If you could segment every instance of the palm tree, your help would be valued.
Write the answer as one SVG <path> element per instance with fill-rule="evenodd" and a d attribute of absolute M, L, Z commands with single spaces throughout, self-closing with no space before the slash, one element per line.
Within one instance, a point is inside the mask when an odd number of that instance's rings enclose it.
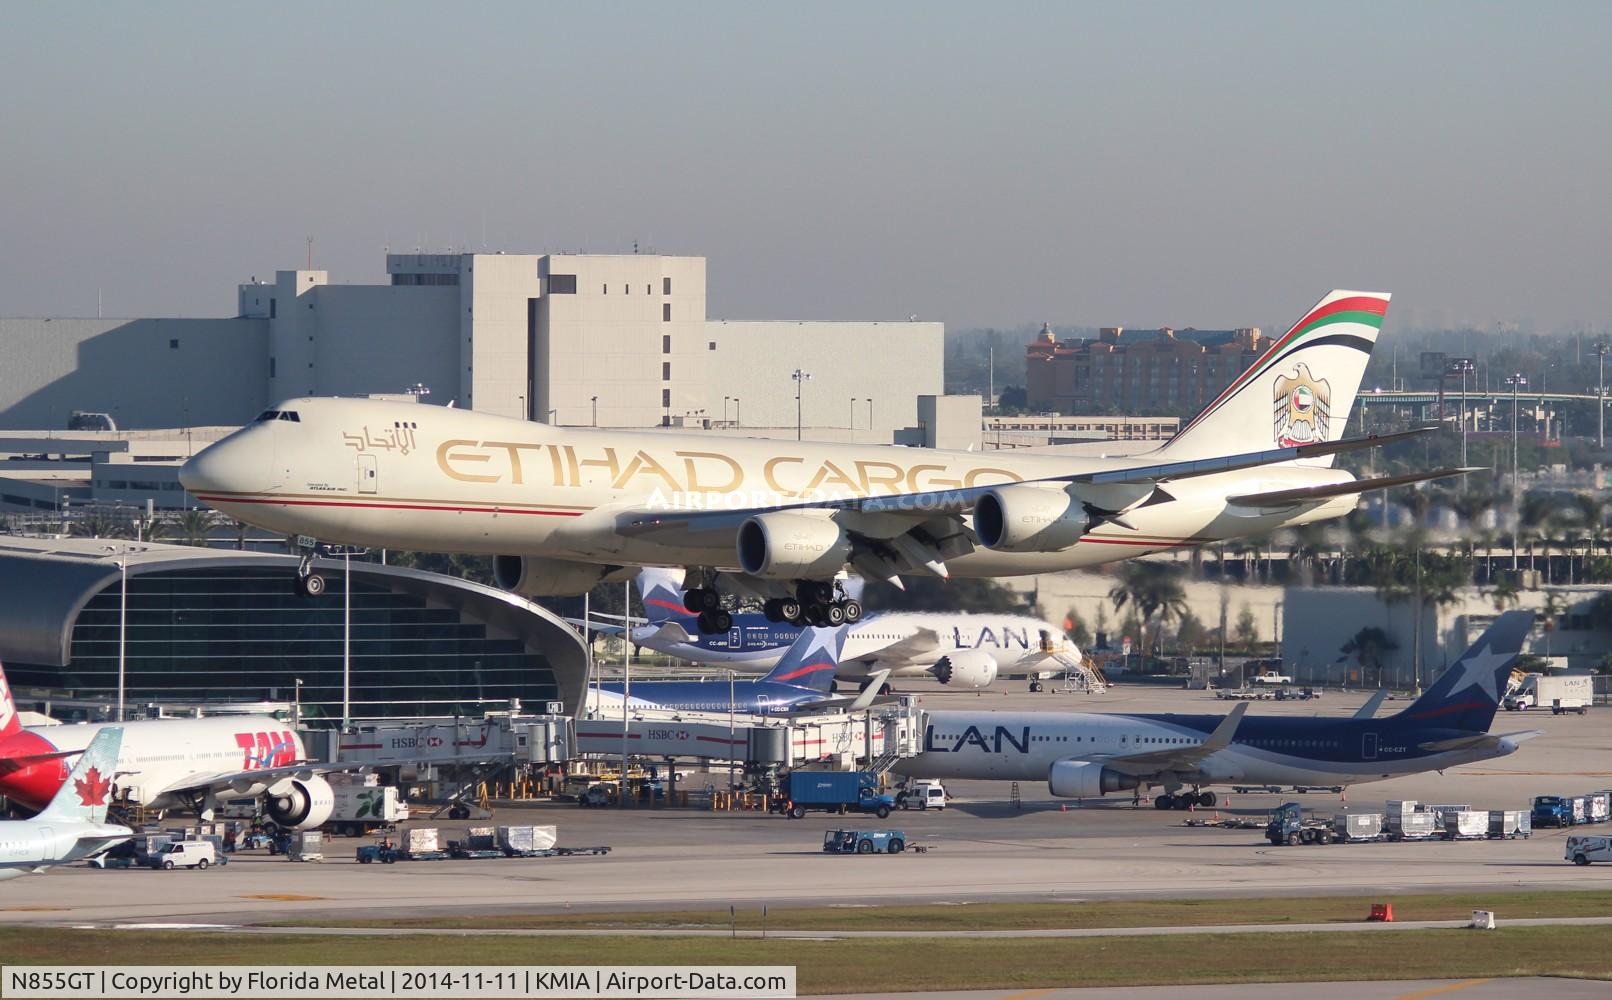
<path fill-rule="evenodd" d="M 1139 645 L 1145 656 L 1147 628 L 1150 622 L 1157 614 L 1161 627 L 1172 618 L 1179 618 L 1186 610 L 1185 593 L 1180 581 L 1182 570 L 1177 566 L 1166 563 L 1136 561 L 1126 564 L 1121 573 L 1121 580 L 1110 589 L 1108 596 L 1117 613 L 1129 605 L 1139 617 Z"/>
<path fill-rule="evenodd" d="M 114 539 L 124 539 L 132 537 L 132 523 L 126 520 L 110 517 L 102 513 L 96 512 L 81 520 L 73 522 L 70 532 L 74 536 Z"/>
<path fill-rule="evenodd" d="M 194 508 L 184 512 L 179 521 L 179 528 L 184 544 L 197 547 L 209 546 L 213 530 L 221 524 L 221 518 L 213 511 L 201 508 Z"/>
<path fill-rule="evenodd" d="M 1353 656 L 1363 671 L 1374 670 L 1376 677 L 1376 687 L 1382 688 L 1384 663 L 1387 654 L 1397 649 L 1397 642 L 1382 629 L 1374 626 L 1368 626 L 1361 629 L 1340 648 L 1340 652 L 1346 656 Z"/>
<path fill-rule="evenodd" d="M 1508 571 L 1495 574 L 1490 590 L 1486 593 L 1492 600 L 1497 611 L 1505 611 L 1508 607 L 1515 608 L 1520 604 L 1520 588 L 1515 574 Z"/>

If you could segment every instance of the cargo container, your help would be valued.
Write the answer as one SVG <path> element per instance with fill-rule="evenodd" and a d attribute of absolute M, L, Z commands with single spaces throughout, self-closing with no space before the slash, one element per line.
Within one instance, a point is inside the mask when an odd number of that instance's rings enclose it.
<path fill-rule="evenodd" d="M 1446 809 L 1438 813 L 1445 838 L 1451 840 L 1484 839 L 1488 837 L 1489 824 L 1488 811 L 1460 810 Z"/>
<path fill-rule="evenodd" d="M 1594 823 L 1607 822 L 1612 811 L 1609 807 L 1612 803 L 1606 792 L 1595 792 L 1587 795 L 1587 822 Z"/>
<path fill-rule="evenodd" d="M 557 841 L 557 827 L 550 825 L 544 826 L 506 826 L 498 828 L 499 847 L 509 856 L 517 856 L 553 848 Z"/>
<path fill-rule="evenodd" d="M 1431 838 L 1441 832 L 1441 827 L 1435 814 L 1431 812 L 1410 812 L 1399 814 L 1389 814 L 1387 823 L 1389 840 L 1421 840 Z"/>
<path fill-rule="evenodd" d="M 1584 795 L 1570 797 L 1566 800 L 1570 816 L 1570 822 L 1574 825 L 1581 825 L 1589 822 L 1589 812 L 1590 808 L 1589 797 Z"/>
<path fill-rule="evenodd" d="M 1384 832 L 1384 815 L 1375 813 L 1349 813 L 1335 817 L 1335 824 L 1337 839 L 1353 842 L 1373 841 L 1382 839 Z"/>
<path fill-rule="evenodd" d="M 1528 838 L 1531 833 L 1531 816 L 1528 810 L 1491 810 L 1488 814 L 1488 836 L 1492 839 L 1505 839 Z"/>

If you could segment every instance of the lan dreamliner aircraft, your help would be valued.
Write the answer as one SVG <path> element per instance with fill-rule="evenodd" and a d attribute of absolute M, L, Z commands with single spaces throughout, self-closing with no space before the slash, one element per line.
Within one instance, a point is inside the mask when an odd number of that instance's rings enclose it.
<path fill-rule="evenodd" d="M 1488 731 L 1532 620 L 1532 611 L 1511 611 L 1500 615 L 1476 642 L 1417 700 L 1396 715 L 1374 720 L 1367 711 L 1347 719 L 1296 717 L 1243 719 L 1249 703 L 1240 704 L 1224 717 L 1164 714 L 1030 713 L 931 711 L 923 753 L 897 764 L 895 770 L 912 777 L 1046 781 L 1053 796 L 1085 798 L 1158 785 L 1166 790 L 1153 801 L 1159 809 L 1215 805 L 1215 793 L 1199 791 L 1203 785 L 1252 784 L 1311 786 L 1347 785 L 1429 771 L 1509 755 L 1536 732 L 1493 734 Z"/>
<path fill-rule="evenodd" d="M 1344 428 L 1390 299 L 1385 293 L 1331 291 L 1172 439 L 1154 452 L 1113 458 L 968 452 L 555 426 L 456 409 L 369 399 L 308 398 L 286 401 L 186 462 L 179 477 L 189 493 L 239 521 L 305 538 L 389 548 L 492 555 L 501 585 L 525 596 L 578 595 L 602 581 L 627 579 L 645 565 L 686 568 L 686 605 L 700 611 L 701 632 L 727 631 L 729 597 L 762 598 L 769 618 L 837 626 L 854 610 L 834 578 L 849 566 L 865 577 L 899 582 L 902 574 L 991 577 L 1058 571 L 1269 531 L 1347 514 L 1362 491 L 1459 474 L 1455 468 L 1361 481 L 1332 465 L 1337 454 L 1404 435 L 1343 439 Z M 324 590 L 306 558 L 298 578 L 305 594 Z"/>

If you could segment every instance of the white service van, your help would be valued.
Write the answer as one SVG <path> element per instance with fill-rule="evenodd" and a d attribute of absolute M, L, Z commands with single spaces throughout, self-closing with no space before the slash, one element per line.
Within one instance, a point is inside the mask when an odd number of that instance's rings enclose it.
<path fill-rule="evenodd" d="M 1563 854 L 1565 859 L 1579 865 L 1587 865 L 1593 862 L 1612 862 L 1612 837 L 1575 835 L 1567 837 Z"/>
<path fill-rule="evenodd" d="M 933 808 L 942 810 L 946 807 L 948 796 L 943 784 L 938 779 L 920 779 L 914 781 L 902 792 L 897 797 L 898 805 L 903 809 L 915 809 L 925 810 Z"/>
<path fill-rule="evenodd" d="M 179 868 L 194 868 L 204 870 L 217 862 L 215 848 L 212 842 L 204 840 L 178 841 L 167 843 L 160 852 L 152 858 L 152 867 L 168 870 Z"/>

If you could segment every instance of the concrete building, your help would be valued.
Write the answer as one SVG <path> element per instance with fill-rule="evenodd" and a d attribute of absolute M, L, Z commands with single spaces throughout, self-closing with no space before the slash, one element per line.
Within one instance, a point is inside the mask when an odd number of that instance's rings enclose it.
<path fill-rule="evenodd" d="M 1270 342 L 1258 328 L 1212 331 L 1170 329 L 1128 331 L 1121 327 L 1102 328 L 1096 340 L 1059 341 L 1047 325 L 1035 341 L 1026 346 L 1026 386 L 1028 407 L 1066 413 L 1122 412 L 1186 415 L 1201 409 L 1255 360 Z"/>
<path fill-rule="evenodd" d="M 298 597 L 292 585 L 297 561 L 293 556 L 98 539 L 37 540 L 12 538 L 0 542 L 0 654 L 21 710 L 35 710 L 35 699 L 57 696 L 114 704 L 121 658 L 128 704 L 142 715 L 144 705 L 298 703 L 302 718 L 333 724 L 342 718 L 344 695 L 353 719 L 405 716 L 472 716 L 509 707 L 513 698 L 538 711 L 555 700 L 573 713 L 582 701 L 587 661 L 584 643 L 562 619 L 523 598 L 464 580 L 362 561 L 351 562 L 351 611 L 345 611 L 347 579 L 342 561 L 320 561 L 331 586 L 321 598 Z"/>
<path fill-rule="evenodd" d="M 74 409 L 107 412 L 124 428 L 240 425 L 274 401 L 301 395 L 366 395 L 429 391 L 429 401 L 563 424 L 631 427 L 719 425 L 780 434 L 796 426 L 793 371 L 804 368 L 814 377 L 802 386 L 803 426 L 851 430 L 888 443 L 896 430 L 917 425 L 916 397 L 943 391 L 942 324 L 913 322 L 821 323 L 710 321 L 706 314 L 706 260 L 692 256 L 465 253 L 387 255 L 388 285 L 339 285 L 323 270 L 291 270 L 238 286 L 236 318 L 104 320 L 0 319 L 0 428 L 63 428 Z"/>

